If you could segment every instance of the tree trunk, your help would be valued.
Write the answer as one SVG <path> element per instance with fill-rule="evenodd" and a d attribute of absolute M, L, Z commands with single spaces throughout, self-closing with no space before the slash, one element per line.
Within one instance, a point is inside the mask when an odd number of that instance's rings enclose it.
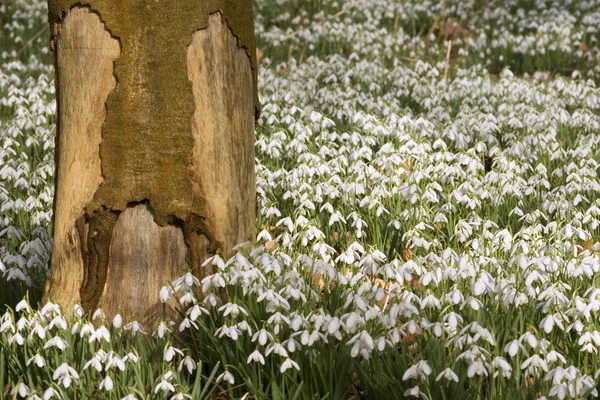
<path fill-rule="evenodd" d="M 54 249 L 42 303 L 59 303 L 67 317 L 76 302 L 87 312 L 101 305 L 108 319 L 120 312 L 126 322 L 135 319 L 149 332 L 162 317 L 175 319 L 176 299 L 171 299 L 165 309 L 157 296 L 162 286 L 183 275 L 188 267 L 200 279 L 207 274 L 201 263 L 219 249 L 228 257 L 236 243 L 254 239 L 256 205 L 254 155 L 254 125 L 258 110 L 252 0 L 49 0 L 49 16 L 52 32 L 51 45 L 55 53 L 57 109 L 56 152 L 56 188 L 54 206 Z"/>

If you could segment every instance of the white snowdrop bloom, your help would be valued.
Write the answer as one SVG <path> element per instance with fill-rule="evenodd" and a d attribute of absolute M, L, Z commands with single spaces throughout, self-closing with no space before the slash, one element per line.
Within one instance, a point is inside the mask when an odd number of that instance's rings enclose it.
<path fill-rule="evenodd" d="M 250 364 L 250 362 L 260 362 L 263 366 L 265 363 L 265 362 L 264 358 L 261 353 L 257 350 L 255 350 L 255 351 L 251 353 L 247 360 L 247 363 Z"/>
<path fill-rule="evenodd" d="M 46 329 L 40 325 L 38 325 L 34 327 L 28 336 L 28 339 L 31 340 L 33 335 L 37 333 L 39 338 L 42 339 L 44 339 L 46 335 Z"/>
<path fill-rule="evenodd" d="M 288 357 L 288 354 L 284 346 L 278 343 L 273 343 L 266 348 L 265 355 L 267 356 L 272 352 L 279 355 L 283 357 Z"/>
<path fill-rule="evenodd" d="M 110 343 L 110 334 L 109 332 L 105 326 L 102 326 L 96 330 L 92 332 L 89 338 L 89 343 L 91 343 L 95 341 L 100 342 L 103 338 L 106 342 Z"/>
<path fill-rule="evenodd" d="M 43 399 L 45 400 L 49 400 L 55 397 L 59 399 L 61 398 L 59 392 L 55 390 L 57 389 L 52 388 L 48 388 L 44 393 L 43 395 Z"/>
<path fill-rule="evenodd" d="M 164 303 L 173 296 L 169 289 L 165 286 L 163 286 L 160 291 L 159 293 L 159 297 L 161 302 Z"/>
<path fill-rule="evenodd" d="M 15 307 L 15 311 L 19 312 L 24 309 L 26 313 L 31 313 L 32 311 L 32 310 L 28 303 L 25 299 L 22 299 Z"/>
<path fill-rule="evenodd" d="M 82 307 L 78 304 L 75 304 L 72 308 L 71 313 L 76 315 L 76 316 L 80 318 L 84 315 L 84 311 Z"/>
<path fill-rule="evenodd" d="M 536 355 L 534 355 L 530 357 L 521 364 L 521 369 L 527 369 L 527 371 L 532 372 L 536 370 L 538 368 L 540 368 L 546 372 L 548 372 L 548 369 L 547 364 L 544 359 L 543 359 L 539 356 L 535 354 Z"/>
<path fill-rule="evenodd" d="M 170 362 L 173 358 L 175 354 L 175 353 L 179 353 L 182 357 L 183 356 L 183 352 L 181 350 L 171 346 L 168 347 L 165 347 L 164 354 L 163 358 L 164 356 L 165 361 Z"/>
<path fill-rule="evenodd" d="M 284 362 L 282 363 L 280 368 L 280 372 L 283 373 L 288 369 L 292 368 L 292 367 L 299 371 L 300 369 L 298 364 L 289 358 L 286 358 Z"/>
<path fill-rule="evenodd" d="M 248 312 L 242 307 L 236 304 L 232 303 L 228 303 L 223 306 L 222 306 L 217 310 L 222 311 L 223 311 L 223 316 L 227 316 L 227 315 L 231 314 L 232 317 L 235 318 L 241 313 L 247 316 L 248 316 Z"/>
<path fill-rule="evenodd" d="M 267 340 L 271 341 L 275 340 L 274 339 L 273 335 L 264 329 L 261 329 L 254 334 L 252 338 L 252 342 L 254 342 L 258 339 L 259 344 L 263 346 L 267 343 Z"/>
<path fill-rule="evenodd" d="M 517 339 L 510 342 L 505 346 L 504 351 L 504 352 L 508 353 L 511 357 L 513 357 L 518 353 L 519 349 L 524 352 L 526 351 L 520 340 Z"/>
<path fill-rule="evenodd" d="M 179 301 L 183 306 L 187 306 L 189 304 L 195 304 L 196 302 L 196 300 L 194 296 L 191 292 L 186 293 L 180 297 Z"/>
<path fill-rule="evenodd" d="M 230 337 L 234 341 L 238 339 L 241 333 L 241 331 L 235 326 L 231 326 L 223 325 L 215 331 L 215 336 L 221 337 L 226 336 Z"/>
<path fill-rule="evenodd" d="M 414 387 L 409 389 L 404 392 L 404 396 L 420 397 L 421 398 L 425 400 L 428 400 L 429 398 L 425 393 L 421 392 L 418 386 L 416 386 Z"/>
<path fill-rule="evenodd" d="M 113 382 L 109 375 L 100 382 L 99 388 L 100 390 L 111 391 L 113 387 Z"/>
<path fill-rule="evenodd" d="M 64 350 L 67 346 L 67 342 L 63 339 L 59 337 L 53 337 L 45 343 L 44 348 L 45 349 L 52 347 L 56 347 L 60 349 L 60 350 Z"/>
<path fill-rule="evenodd" d="M 142 330 L 142 326 L 136 321 L 134 321 L 129 323 L 124 326 L 124 330 L 128 331 L 132 331 L 132 333 L 142 332 L 140 333 L 145 334 L 147 333 Z"/>
<path fill-rule="evenodd" d="M 123 362 L 126 362 L 127 360 L 131 360 L 133 364 L 137 364 L 139 359 L 137 355 L 131 352 L 130 352 L 123 358 Z"/>
<path fill-rule="evenodd" d="M 10 393 L 12 395 L 19 394 L 19 396 L 24 397 L 28 396 L 31 392 L 29 388 L 26 384 L 20 382 L 17 386 L 13 387 L 13 388 Z"/>
<path fill-rule="evenodd" d="M 161 389 L 164 392 L 171 391 L 169 392 L 174 392 L 175 390 L 174 386 L 171 383 L 166 380 L 162 379 L 156 386 L 154 389 L 154 393 L 158 393 Z"/>
<path fill-rule="evenodd" d="M 467 377 L 472 378 L 476 375 L 488 375 L 488 373 L 485 367 L 483 362 L 480 360 L 476 360 L 478 361 L 473 361 L 469 366 L 467 372 Z"/>
<path fill-rule="evenodd" d="M 230 382 L 228 383 L 232 385 L 235 383 L 235 379 L 233 375 L 229 371 L 225 371 L 217 377 L 216 382 L 225 381 Z"/>
<path fill-rule="evenodd" d="M 123 360 L 117 355 L 115 355 L 113 351 L 112 351 L 107 354 L 107 359 L 105 367 L 105 371 L 107 371 L 114 366 L 118 368 L 122 371 L 124 371 L 125 367 L 124 360 Z"/>
<path fill-rule="evenodd" d="M 70 366 L 66 363 L 63 363 L 54 371 L 53 376 L 53 380 L 58 381 L 59 386 L 61 383 L 65 388 L 69 388 L 73 380 L 74 381 L 78 381 L 79 377 L 78 373 Z"/>
<path fill-rule="evenodd" d="M 86 370 L 90 365 L 94 367 L 98 372 L 101 372 L 102 371 L 102 367 L 101 360 L 99 357 L 95 356 L 91 359 L 84 365 L 83 370 Z"/>
<path fill-rule="evenodd" d="M 178 367 L 178 371 L 181 371 L 184 365 L 184 363 L 186 367 L 190 375 L 191 375 L 196 368 L 197 368 L 196 363 L 190 356 L 185 356 L 179 364 Z"/>
<path fill-rule="evenodd" d="M 178 400 L 191 399 L 192 397 L 191 395 L 182 393 L 178 393 L 174 395 L 169 399 L 172 400 Z"/>
<path fill-rule="evenodd" d="M 104 320 L 106 318 L 104 313 L 102 309 L 101 308 L 97 308 L 99 309 L 96 309 L 92 316 L 92 320 L 96 320 L 99 317 Z"/>
<path fill-rule="evenodd" d="M 456 382 L 460 381 L 459 380 L 458 376 L 449 368 L 445 368 L 436 378 L 436 382 L 440 380 L 442 377 L 449 381 L 452 380 Z"/>
<path fill-rule="evenodd" d="M 418 376 L 422 380 L 420 381 L 425 381 L 432 371 L 431 368 L 427 362 L 422 360 L 408 368 L 403 375 L 402 380 L 405 381 L 413 378 Z"/>
<path fill-rule="evenodd" d="M 508 362 L 502 357 L 495 357 L 490 364 L 490 372 L 493 372 L 493 378 L 497 377 L 501 372 L 504 378 L 510 378 L 512 369 Z"/>
<path fill-rule="evenodd" d="M 52 312 L 57 315 L 60 315 L 60 308 L 58 305 L 48 301 L 40 311 L 40 314 L 46 317 L 49 317 L 50 312 Z M 0 261 L 0 265 L 1 267 L 1 263 Z"/>
<path fill-rule="evenodd" d="M 13 335 L 16 331 L 15 327 L 12 321 L 10 320 L 5 320 L 0 326 L 0 333 L 4 333 L 8 331 L 9 329 L 12 331 Z M 5 315 L 9 315 L 11 314 L 7 314 Z"/>
<path fill-rule="evenodd" d="M 26 364 L 29 365 L 32 361 L 40 368 L 44 367 L 46 365 L 46 361 L 45 360 L 41 355 L 37 354 L 36 355 L 32 357 L 28 360 Z"/>
<path fill-rule="evenodd" d="M 353 345 L 350 353 L 352 357 L 356 357 L 359 353 L 364 359 L 369 359 L 372 352 L 374 348 L 374 342 L 372 338 L 367 331 L 362 331 L 356 335 L 348 341 L 347 345 Z"/>
<path fill-rule="evenodd" d="M 196 321 L 199 316 L 203 313 L 207 315 L 210 315 L 209 311 L 206 309 L 196 304 L 193 307 L 189 308 L 185 313 L 189 315 L 189 319 L 192 321 Z"/>
<path fill-rule="evenodd" d="M 519 343 L 521 343 L 524 341 L 528 343 L 530 347 L 534 350 L 536 349 L 538 345 L 538 341 L 535 335 L 529 332 L 524 333 L 519 339 Z"/>
<path fill-rule="evenodd" d="M 62 316 L 58 315 L 51 320 L 48 326 L 48 329 L 52 329 L 55 325 L 59 325 L 61 329 L 66 330 L 67 328 L 67 323 L 65 319 Z"/>
<path fill-rule="evenodd" d="M 161 321 L 155 332 L 156 334 L 157 332 L 158 337 L 163 338 L 166 333 L 172 331 L 168 326 L 166 322 L 167 321 Z"/>

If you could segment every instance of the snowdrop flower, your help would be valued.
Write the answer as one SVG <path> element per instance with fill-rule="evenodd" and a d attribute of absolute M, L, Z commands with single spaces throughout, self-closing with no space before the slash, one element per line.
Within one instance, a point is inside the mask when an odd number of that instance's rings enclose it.
<path fill-rule="evenodd" d="M 112 323 L 115 328 L 118 329 L 121 327 L 123 321 L 121 316 L 120 314 L 116 314 L 116 315 L 113 319 Z"/>
<path fill-rule="evenodd" d="M 91 333 L 89 340 L 89 344 L 95 341 L 100 342 L 103 338 L 106 342 L 110 343 L 110 334 L 108 330 L 107 330 L 105 326 L 101 326 L 101 327 Z"/>
<path fill-rule="evenodd" d="M 155 331 L 159 338 L 163 338 L 166 333 L 168 332 L 172 332 L 172 331 L 167 324 L 167 322 L 165 321 L 161 321 L 159 324 L 159 325 Z"/>
<path fill-rule="evenodd" d="M 146 334 L 147 333 L 142 330 L 142 326 L 136 321 L 134 321 L 129 323 L 124 326 L 124 330 L 129 331 L 131 330 L 134 334 L 138 332 L 138 331 L 142 333 L 142 334 Z"/>
<path fill-rule="evenodd" d="M 190 356 L 185 356 L 179 364 L 178 369 L 178 371 L 181 371 L 184 364 L 185 364 L 188 371 L 190 375 L 191 375 L 193 371 L 197 368 L 196 363 Z"/>
<path fill-rule="evenodd" d="M 265 363 L 265 362 L 264 358 L 261 353 L 257 350 L 255 350 L 255 351 L 251 353 L 247 360 L 247 363 L 250 364 L 250 362 L 254 361 L 255 362 L 260 362 L 263 366 Z"/>
<path fill-rule="evenodd" d="M 122 360 L 117 354 L 116 356 L 112 350 L 107 356 L 107 361 L 105 367 L 105 371 L 107 371 L 114 366 L 118 368 L 122 371 L 124 371 L 125 367 L 124 360 Z"/>
<path fill-rule="evenodd" d="M 511 367 L 507 361 L 502 357 L 495 357 L 490 364 L 490 372 L 493 372 L 493 377 L 496 378 L 501 371 L 504 378 L 510 378 L 511 374 Z"/>
<path fill-rule="evenodd" d="M 53 380 L 58 380 L 58 384 L 62 384 L 66 388 L 70 387 L 72 381 L 78 381 L 79 377 L 78 373 L 70 366 L 66 363 L 63 363 L 54 371 L 53 376 Z"/>
<path fill-rule="evenodd" d="M 282 364 L 280 368 L 280 372 L 283 373 L 288 369 L 293 367 L 294 368 L 299 371 L 300 369 L 298 364 L 289 358 L 286 358 L 284 362 Z"/>
<path fill-rule="evenodd" d="M 165 286 L 163 286 L 160 291 L 159 294 L 160 301 L 163 303 L 167 303 L 165 302 L 172 297 L 172 294 L 170 290 Z"/>
<path fill-rule="evenodd" d="M 29 314 L 30 312 L 31 314 L 32 310 L 28 303 L 25 299 L 23 299 L 17 305 L 16 304 L 15 311 L 19 312 L 24 309 L 25 309 L 25 312 Z"/>
<path fill-rule="evenodd" d="M 44 400 L 49 400 L 55 397 L 59 399 L 61 398 L 59 393 L 53 388 L 49 388 L 44 392 L 43 397 Z"/>
<path fill-rule="evenodd" d="M 224 380 L 230 383 L 229 384 L 233 385 L 235 382 L 234 376 L 228 371 L 227 370 L 221 374 L 217 377 L 216 382 L 219 382 L 223 380 Z"/>
<path fill-rule="evenodd" d="M 32 361 L 36 363 L 36 365 L 40 368 L 44 367 L 46 364 L 45 359 L 41 356 L 38 354 L 36 354 L 36 355 L 32 357 L 27 361 L 26 365 L 29 365 Z"/>
<path fill-rule="evenodd" d="M 178 349 L 171 346 L 167 347 L 166 347 L 164 351 L 164 357 L 165 361 L 170 362 L 175 354 L 175 352 L 179 353 L 182 357 L 184 355 L 182 351 Z"/>
<path fill-rule="evenodd" d="M 17 392 L 21 397 L 25 397 L 30 394 L 30 390 L 28 386 L 23 383 L 20 383 L 12 389 L 10 393 L 11 395 L 15 395 Z"/>
<path fill-rule="evenodd" d="M 113 386 L 113 382 L 109 375 L 105 377 L 100 383 L 99 389 L 108 391 L 112 390 Z"/>
<path fill-rule="evenodd" d="M 369 359 L 372 352 L 374 348 L 374 342 L 372 338 L 366 330 L 356 335 L 348 341 L 347 345 L 353 345 L 350 353 L 352 357 L 356 357 L 360 353 L 364 359 Z"/>
<path fill-rule="evenodd" d="M 427 376 L 431 374 L 432 371 L 430 366 L 426 361 L 422 360 L 408 368 L 403 375 L 402 380 L 405 381 L 413 378 L 417 376 L 423 381 L 427 380 Z"/>
<path fill-rule="evenodd" d="M 192 397 L 191 395 L 182 393 L 178 393 L 174 395 L 169 399 L 172 400 L 182 400 L 186 398 L 191 399 Z"/>
<path fill-rule="evenodd" d="M 242 307 L 232 303 L 227 303 L 226 305 L 222 306 L 217 310 L 222 311 L 224 311 L 222 316 L 226 316 L 230 314 L 235 318 L 236 317 L 240 314 L 240 312 L 245 315 L 248 316 L 248 312 Z"/>
<path fill-rule="evenodd" d="M 102 309 L 98 308 L 99 309 L 96 309 L 92 316 L 92 320 L 96 320 L 99 316 L 103 321 L 106 318 L 104 313 Z"/>
<path fill-rule="evenodd" d="M 488 375 L 488 373 L 482 361 L 480 360 L 476 360 L 478 361 L 473 361 L 469 366 L 467 371 L 467 375 L 470 379 L 476 375 Z"/>
<path fill-rule="evenodd" d="M 60 350 L 64 350 L 67 346 L 67 342 L 63 339 L 59 337 L 53 337 L 52 339 L 48 340 L 44 346 L 44 350 L 50 347 L 56 347 L 60 349 Z"/>
<path fill-rule="evenodd" d="M 156 386 L 154 390 L 155 395 L 156 394 L 161 390 L 164 392 L 171 391 L 169 392 L 174 392 L 175 390 L 174 386 L 171 383 L 164 379 L 161 379 L 161 380 Z"/>
<path fill-rule="evenodd" d="M 284 346 L 278 343 L 273 343 L 272 345 L 268 346 L 265 352 L 265 356 L 266 354 L 267 356 L 272 352 L 279 355 L 283 357 L 288 357 L 288 354 Z"/>
<path fill-rule="evenodd" d="M 435 382 L 439 381 L 442 377 L 449 381 L 452 380 L 456 382 L 460 381 L 459 380 L 458 376 L 449 368 L 445 368 L 437 377 Z"/>
<path fill-rule="evenodd" d="M 99 357 L 95 356 L 84 365 L 83 370 L 86 370 L 90 365 L 94 367 L 98 372 L 101 372 L 102 371 L 102 367 L 101 360 Z"/>
<path fill-rule="evenodd" d="M 428 400 L 428 398 L 426 394 L 420 391 L 419 387 L 417 386 L 414 387 L 409 389 L 404 392 L 404 396 L 420 397 L 425 400 Z"/>
<path fill-rule="evenodd" d="M 533 355 L 526 360 L 521 364 L 521 369 L 527 369 L 528 373 L 532 373 L 538 369 L 536 368 L 541 368 L 543 371 L 548 372 L 548 368 L 546 363 L 544 359 L 537 355 Z"/>

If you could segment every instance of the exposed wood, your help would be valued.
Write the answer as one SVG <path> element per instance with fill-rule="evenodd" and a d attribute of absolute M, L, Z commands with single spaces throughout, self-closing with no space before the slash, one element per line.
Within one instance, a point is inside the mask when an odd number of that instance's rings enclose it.
<path fill-rule="evenodd" d="M 255 234 L 256 208 L 248 206 L 255 204 L 255 188 L 254 131 L 253 104 L 253 81 L 249 58 L 223 20 L 220 12 L 209 16 L 209 27 L 194 34 L 193 40 L 188 50 L 188 75 L 193 84 L 195 107 L 193 126 L 194 145 L 190 173 L 198 191 L 202 193 L 212 214 L 209 218 L 215 221 L 215 238 L 221 243 L 225 257 L 232 256 L 232 247 L 237 243 L 249 240 Z M 202 248 L 196 261 L 198 267 L 207 255 Z"/>
<path fill-rule="evenodd" d="M 60 124 L 57 133 L 56 170 L 57 180 L 54 223 L 54 246 L 48 283 L 45 289 L 45 296 L 51 286 L 64 288 L 53 292 L 55 301 L 63 305 L 79 303 L 79 291 L 84 272 L 79 231 L 77 222 L 84 214 L 84 209 L 91 201 L 102 180 L 99 147 L 102 139 L 101 135 L 106 113 L 105 104 L 110 92 L 115 88 L 116 82 L 113 72 L 113 63 L 120 53 L 119 42 L 109 34 L 98 16 L 87 8 L 77 7 L 65 18 L 56 45 L 56 58 L 61 67 L 57 72 L 58 111 Z"/>
<path fill-rule="evenodd" d="M 152 212 L 146 204 L 140 204 L 124 211 L 119 217 L 114 229 L 111 242 L 108 272 L 102 296 L 103 311 L 106 315 L 115 316 L 120 310 L 125 323 L 132 321 L 131 315 L 136 316 L 138 321 L 147 331 L 154 328 L 153 323 L 162 318 L 176 319 L 174 311 L 178 303 L 176 298 L 170 299 L 166 306 L 167 313 L 163 313 L 163 305 L 159 298 L 159 291 L 162 286 L 182 276 L 185 266 L 186 248 L 182 231 L 178 226 L 168 225 L 162 228 L 154 222 Z"/>

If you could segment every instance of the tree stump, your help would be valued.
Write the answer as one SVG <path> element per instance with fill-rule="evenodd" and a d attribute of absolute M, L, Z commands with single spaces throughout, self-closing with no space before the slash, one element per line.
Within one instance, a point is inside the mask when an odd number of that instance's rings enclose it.
<path fill-rule="evenodd" d="M 55 53 L 57 109 L 56 149 L 56 187 L 54 205 L 54 248 L 42 304 L 51 301 L 60 305 L 68 317 L 74 303 L 81 304 L 85 312 L 94 311 L 100 304 L 109 320 L 120 311 L 125 321 L 136 319 L 148 332 L 160 318 L 175 318 L 176 299 L 170 299 L 166 311 L 159 299 L 160 287 L 183 275 L 188 267 L 198 279 L 203 277 L 202 262 L 220 249 L 226 257 L 231 256 L 234 244 L 253 239 L 256 228 L 256 201 L 254 147 L 254 127 L 258 112 L 256 61 L 251 0 L 49 0 L 49 18 L 52 31 L 51 46 Z"/>

